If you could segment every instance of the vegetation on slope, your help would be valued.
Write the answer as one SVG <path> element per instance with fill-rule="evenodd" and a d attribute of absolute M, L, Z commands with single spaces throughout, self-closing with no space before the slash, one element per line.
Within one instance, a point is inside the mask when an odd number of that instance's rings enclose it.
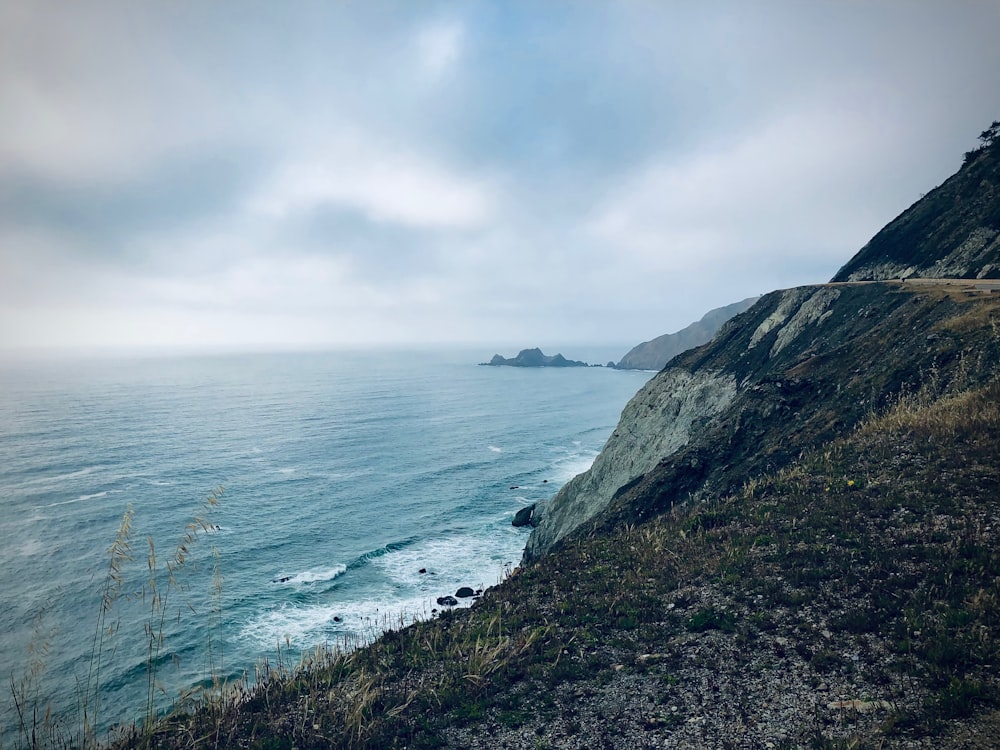
<path fill-rule="evenodd" d="M 1000 728 L 1000 684 L 995 666 L 1000 658 L 1000 414 L 1000 379 L 971 371 L 946 383 L 933 377 L 841 438 L 804 453 L 782 470 L 753 477 L 738 491 L 682 505 L 640 524 L 620 524 L 592 537 L 574 539 L 490 591 L 473 607 L 388 633 L 371 646 L 346 654 L 320 650 L 312 663 L 290 673 L 264 671 L 259 681 L 190 713 L 175 715 L 148 734 L 137 731 L 121 743 L 126 746 L 287 748 L 324 747 L 764 747 L 990 747 Z M 1000 333 L 996 300 L 971 301 L 937 327 Z"/>
<path fill-rule="evenodd" d="M 884 228 L 836 274 L 833 281 L 897 278 L 901 275 L 924 277 L 1000 278 L 1000 142 L 1000 122 L 995 122 L 980 135 L 980 146 L 966 153 L 962 169 L 924 196 Z"/>

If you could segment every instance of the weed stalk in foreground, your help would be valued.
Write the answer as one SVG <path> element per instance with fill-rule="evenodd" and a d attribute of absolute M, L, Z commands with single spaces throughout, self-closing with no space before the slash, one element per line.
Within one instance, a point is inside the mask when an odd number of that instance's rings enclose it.
<path fill-rule="evenodd" d="M 115 539 L 109 550 L 109 567 L 102 585 L 100 607 L 91 650 L 88 673 L 81 697 L 81 732 L 80 743 L 82 747 L 96 747 L 100 715 L 101 691 L 101 672 L 105 662 L 105 654 L 109 639 L 116 633 L 120 625 L 120 614 L 114 616 L 124 580 L 122 571 L 124 564 L 132 559 L 131 534 L 134 509 L 130 502 L 127 507 L 115 535 Z"/>

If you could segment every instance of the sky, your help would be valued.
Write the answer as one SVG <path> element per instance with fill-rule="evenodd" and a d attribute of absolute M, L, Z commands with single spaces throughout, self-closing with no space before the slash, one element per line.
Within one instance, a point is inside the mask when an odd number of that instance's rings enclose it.
<path fill-rule="evenodd" d="M 956 170 L 982 130 L 1000 116 L 1000 3 L 905 0 L 729 1 L 320 2 L 188 1 L 31 2 L 0 3 L 0 356 L 26 350 L 184 349 L 218 351 L 441 344 L 540 346 L 572 356 L 574 344 L 633 344 L 679 329 L 716 307 L 779 288 L 825 281 L 891 219 Z"/>

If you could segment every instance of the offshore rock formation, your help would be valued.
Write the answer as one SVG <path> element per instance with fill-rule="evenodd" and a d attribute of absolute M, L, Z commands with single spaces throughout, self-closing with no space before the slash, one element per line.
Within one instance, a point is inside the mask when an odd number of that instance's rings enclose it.
<path fill-rule="evenodd" d="M 716 334 L 723 324 L 736 315 L 750 308 L 760 297 L 752 297 L 708 312 L 698 321 L 674 333 L 665 334 L 646 342 L 639 344 L 629 351 L 614 367 L 621 369 L 660 370 L 675 356 L 693 347 L 705 344 Z"/>
<path fill-rule="evenodd" d="M 521 350 L 515 358 L 505 358 L 496 353 L 489 362 L 479 364 L 485 366 L 543 367 L 588 367 L 588 363 L 582 361 L 568 360 L 560 353 L 550 356 L 545 354 L 538 348 Z"/>

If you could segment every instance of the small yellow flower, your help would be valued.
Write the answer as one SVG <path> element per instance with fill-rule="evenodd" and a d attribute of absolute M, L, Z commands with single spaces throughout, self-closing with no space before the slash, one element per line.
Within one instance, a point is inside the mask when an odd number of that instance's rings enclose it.
<path fill-rule="evenodd" d="M 855 484 L 854 480 L 848 480 L 847 484 L 849 488 L 850 487 L 853 487 Z"/>

